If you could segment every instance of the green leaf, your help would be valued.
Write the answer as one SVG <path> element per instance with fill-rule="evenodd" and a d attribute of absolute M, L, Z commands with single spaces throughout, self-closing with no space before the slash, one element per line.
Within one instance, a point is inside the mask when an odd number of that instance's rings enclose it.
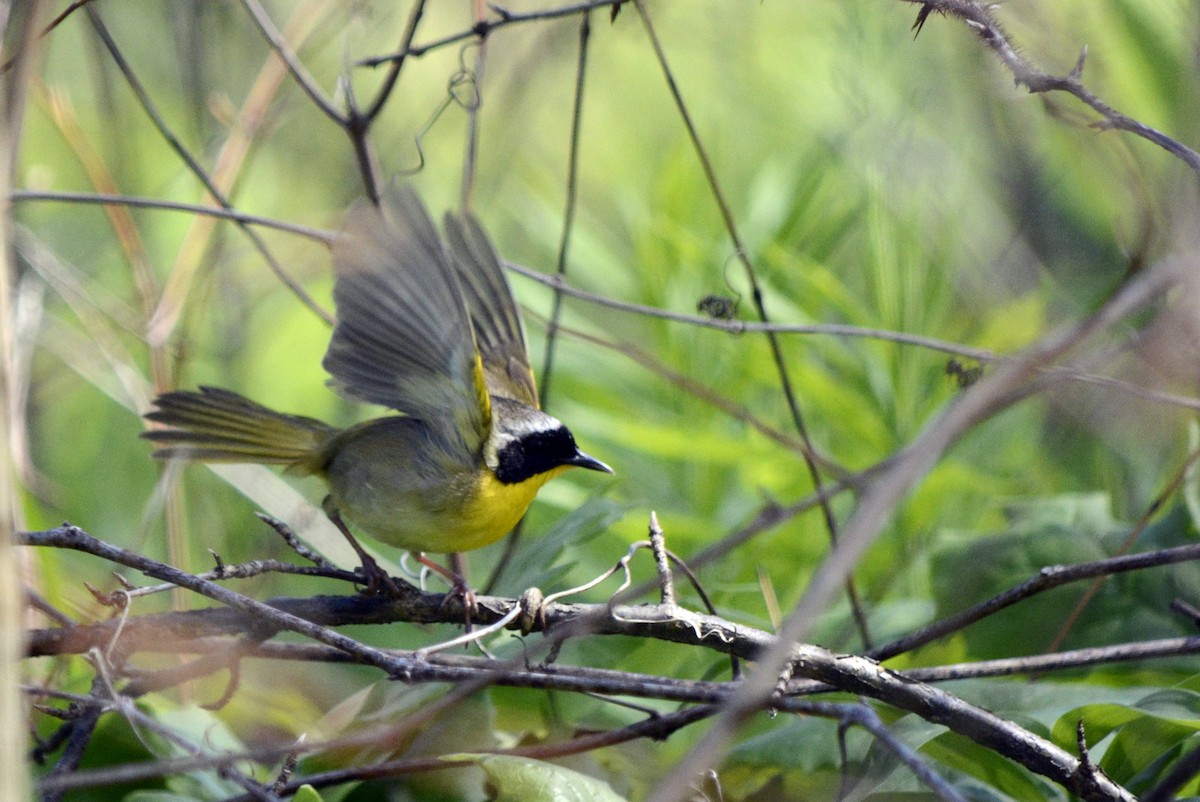
<path fill-rule="evenodd" d="M 293 802 L 323 802 L 322 796 L 310 785 L 305 785 L 298 789 L 293 798 Z"/>
<path fill-rule="evenodd" d="M 1147 790 L 1157 777 L 1182 750 L 1183 743 L 1196 734 L 1196 728 L 1153 716 L 1143 716 L 1121 727 L 1099 762 L 1101 768 L 1116 782 L 1130 786 L 1135 793 Z"/>
<path fill-rule="evenodd" d="M 1143 694 L 1134 704 L 1091 704 L 1069 711 L 1054 725 L 1054 738 L 1061 746 L 1074 750 L 1076 723 L 1081 720 L 1095 759 L 1115 781 L 1145 791 L 1185 748 L 1184 743 L 1195 739 L 1200 726 L 1200 694 L 1183 688 L 1172 688 Z"/>
<path fill-rule="evenodd" d="M 576 771 L 550 763 L 516 756 L 461 753 L 443 756 L 448 760 L 469 760 L 483 768 L 493 789 L 493 802 L 624 802 L 624 798 L 614 792 L 607 783 Z"/>
<path fill-rule="evenodd" d="M 326 740 L 334 738 L 340 735 L 349 727 L 359 720 L 366 704 L 377 684 L 366 686 L 347 697 L 333 706 L 326 713 L 312 728 L 310 735 L 314 740 Z"/>
<path fill-rule="evenodd" d="M 846 802 L 874 798 L 879 794 L 901 794 L 916 791 L 927 790 L 900 761 L 892 750 L 865 731 L 854 729 L 847 733 L 847 746 L 866 739 L 869 744 L 855 784 L 846 798 Z M 894 737 L 913 749 L 919 749 L 946 732 L 945 727 L 910 714 L 902 716 L 888 727 Z M 857 734 L 859 738 L 850 737 Z"/>
<path fill-rule="evenodd" d="M 538 533 L 536 537 L 525 537 L 515 559 L 510 564 L 510 572 L 504 576 L 504 587 L 518 594 L 531 587 L 551 587 L 570 567 L 560 564 L 563 553 L 568 549 L 599 535 L 621 517 L 622 507 L 609 499 L 597 498 L 590 500 L 561 518 L 547 532 Z"/>
<path fill-rule="evenodd" d="M 1073 709 L 1061 716 L 1054 726 L 1052 732 L 1052 740 L 1061 747 L 1074 750 L 1076 746 L 1077 736 L 1077 725 L 1081 720 L 1084 725 L 1086 738 L 1089 745 L 1097 743 L 1111 732 L 1144 715 L 1132 707 L 1118 704 L 1092 704 Z"/>
<path fill-rule="evenodd" d="M 930 560 L 932 580 L 939 617 L 954 613 L 1033 578 L 1043 567 L 1100 560 L 1116 552 L 1128 536 L 1129 526 L 1112 518 L 1107 494 L 1087 493 L 1008 503 L 1004 510 L 1008 525 L 1005 531 L 987 534 L 942 532 Z M 1200 593 L 1200 579 L 1192 566 L 1182 565 L 1118 575 L 1102 583 L 1071 629 L 1062 649 L 1185 634 L 1184 624 L 1167 609 L 1172 596 Z M 1090 586 L 1090 582 L 1078 582 L 1040 593 L 967 628 L 962 634 L 971 657 L 992 658 L 1037 653 L 1050 645 Z M 1140 548 L 1157 548 L 1177 544 L 1186 528 L 1182 510 L 1176 510 L 1141 534 Z"/>
<path fill-rule="evenodd" d="M 749 738 L 730 751 L 726 762 L 741 766 L 770 767 L 811 773 L 840 766 L 841 762 L 836 736 L 836 723 L 815 717 L 788 721 L 766 733 Z M 862 760 L 866 753 L 868 744 L 857 738 L 848 739 L 849 758 L 853 761 Z M 803 748 L 797 748 L 797 744 L 803 744 Z"/>
<path fill-rule="evenodd" d="M 1200 527 L 1200 472 L 1194 462 L 1187 470 L 1182 488 L 1182 494 L 1190 519 L 1193 528 Z M 1193 453 L 1200 445 L 1200 425 L 1194 419 L 1187 422 L 1187 445 L 1188 453 Z"/>
<path fill-rule="evenodd" d="M 1065 799 L 1066 795 L 1057 787 L 1040 777 L 1033 775 L 1010 760 L 987 748 L 952 733 L 947 733 L 930 741 L 922 749 L 920 754 L 976 778 L 995 791 L 1001 791 L 1010 798 L 1024 802 L 1045 802 L 1056 799 Z"/>
<path fill-rule="evenodd" d="M 155 718 L 162 727 L 171 731 L 187 742 L 203 745 L 210 752 L 240 753 L 246 749 L 244 745 L 215 711 L 210 711 L 198 706 L 180 707 L 161 695 L 149 694 L 139 701 L 139 706 Z M 237 783 L 212 770 L 199 770 L 170 778 L 166 781 L 176 798 L 214 799 L 237 794 L 243 789 Z M 161 759 L 188 757 L 193 754 L 181 744 L 161 736 L 155 731 L 144 729 L 139 731 L 141 740 Z"/>
<path fill-rule="evenodd" d="M 1181 688 L 1172 688 L 1154 692 L 1139 701 L 1137 708 L 1157 717 L 1200 727 L 1200 693 Z"/>

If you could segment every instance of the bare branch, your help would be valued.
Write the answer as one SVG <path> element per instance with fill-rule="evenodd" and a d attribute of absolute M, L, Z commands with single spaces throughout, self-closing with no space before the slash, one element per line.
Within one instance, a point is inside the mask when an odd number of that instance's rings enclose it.
<path fill-rule="evenodd" d="M 92 637 L 119 635 L 123 650 L 143 648 L 142 625 L 156 628 L 159 648 L 170 641 L 162 633 L 173 628 L 169 621 L 186 621 L 186 635 L 171 643 L 174 650 L 186 650 L 186 641 L 217 632 L 254 632 L 257 641 L 282 628 L 297 632 L 335 649 L 344 659 L 370 663 L 407 682 L 450 682 L 469 689 L 480 683 L 637 696 L 703 704 L 730 704 L 741 692 L 740 683 L 699 682 L 577 667 L 535 666 L 456 656 L 386 652 L 362 645 L 307 619 L 323 620 L 333 624 L 366 623 L 370 616 L 443 615 L 440 597 L 427 594 L 401 601 L 382 598 L 274 600 L 269 607 L 164 565 L 95 540 L 73 526 L 25 535 L 27 543 L 82 550 L 179 584 L 235 608 L 164 614 L 118 624 L 111 622 L 71 628 Z M 837 654 L 809 644 L 792 644 L 789 651 L 796 674 L 840 690 L 870 697 L 938 722 L 1091 799 L 1129 799 L 1100 776 L 1085 772 L 1077 759 L 1014 725 L 920 681 L 918 672 L 893 673 L 869 658 Z M 556 639 L 611 631 L 705 645 L 759 659 L 780 643 L 768 634 L 672 606 L 559 605 L 543 611 L 546 626 Z M 480 617 L 507 615 L 516 602 L 485 597 L 478 600 Z M 776 697 L 768 702 L 771 707 L 802 712 L 804 703 Z M 1200 647 L 1199 638 L 1153 646 L 1186 651 Z M 236 648 L 246 655 L 269 655 L 265 644 L 247 643 Z M 787 693 L 810 693 L 816 688 L 792 683 Z M 47 642 L 39 633 L 33 633 L 34 649 Z M 220 661 L 199 663 L 184 671 L 218 665 Z M 1079 664 L 1096 656 L 1071 656 Z M 282 647 L 298 657 L 295 644 Z M 1153 564 L 1162 564 L 1164 557 L 1158 553 Z M 1031 661 L 1024 669 L 1045 666 Z M 938 680 L 957 675 L 952 670 Z M 160 674 L 160 682 L 174 679 Z M 1133 563 L 1120 564 L 1131 571 Z"/>
<path fill-rule="evenodd" d="M 418 45 L 410 45 L 396 53 L 360 59 L 359 66 L 376 67 L 385 63 L 402 60 L 410 56 L 419 57 L 433 50 L 476 37 L 485 38 L 493 32 L 503 27 L 514 24 L 547 20 L 583 14 L 595 9 L 606 7 L 615 8 L 630 0 L 585 0 L 584 2 L 538 11 L 520 13 L 507 11 L 495 4 L 490 4 L 491 8 L 499 14 L 498 18 L 478 22 L 469 30 L 450 35 L 429 43 Z"/>
<path fill-rule="evenodd" d="M 190 214 L 207 216 L 271 228 L 315 240 L 330 246 L 337 238 L 338 234 L 290 222 L 243 212 L 236 209 L 184 203 L 163 199 L 111 194 L 59 191 L 17 190 L 9 194 L 10 199 L 15 202 L 41 201 L 105 205 L 116 205 L 184 212 Z"/>
<path fill-rule="evenodd" d="M 1023 57 L 1006 32 L 992 14 L 992 4 L 968 0 L 901 0 L 922 6 L 915 27 L 919 31 L 931 11 L 962 20 L 996 55 L 1013 76 L 1017 85 L 1026 87 L 1031 93 L 1065 92 L 1075 97 L 1100 115 L 1100 120 L 1093 124 L 1096 128 L 1124 130 L 1157 145 L 1185 163 L 1200 177 L 1200 154 L 1171 137 L 1113 108 L 1088 89 L 1081 80 L 1087 52 L 1086 45 L 1082 50 L 1072 70 L 1066 76 L 1055 76 L 1041 70 Z"/>
<path fill-rule="evenodd" d="M 1023 583 L 981 603 L 890 643 L 868 651 L 869 656 L 882 661 L 943 637 L 1021 601 L 1064 584 L 1158 566 L 1200 559 L 1200 545 L 1191 545 L 1065 566 L 1052 566 L 1044 568 L 1035 576 Z"/>

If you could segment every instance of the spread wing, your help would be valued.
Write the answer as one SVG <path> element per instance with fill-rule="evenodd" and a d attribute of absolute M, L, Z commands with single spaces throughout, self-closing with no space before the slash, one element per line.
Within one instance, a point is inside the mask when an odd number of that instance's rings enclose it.
<path fill-rule="evenodd" d="M 344 395 L 390 407 L 427 423 L 450 444 L 461 445 L 474 452 L 486 438 L 491 422 L 491 410 L 480 358 L 472 332 L 469 312 L 458 284 L 457 272 L 419 198 L 408 188 L 389 189 L 378 207 L 361 201 L 349 211 L 344 234 L 333 246 L 335 279 L 334 296 L 338 320 L 322 364 L 334 379 L 330 383 Z"/>
<path fill-rule="evenodd" d="M 487 388 L 491 394 L 518 400 L 535 407 L 539 407 L 537 390 L 526 347 L 524 331 L 519 311 L 502 267 L 486 234 L 473 216 L 458 217 L 446 215 L 445 230 L 451 257 L 468 310 L 481 356 Z"/>

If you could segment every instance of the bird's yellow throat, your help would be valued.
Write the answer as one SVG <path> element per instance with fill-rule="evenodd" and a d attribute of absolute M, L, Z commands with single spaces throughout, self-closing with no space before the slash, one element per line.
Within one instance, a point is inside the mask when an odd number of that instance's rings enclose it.
<path fill-rule="evenodd" d="M 542 486 L 551 479 L 567 470 L 571 466 L 559 466 L 518 483 L 506 484 L 499 481 L 491 470 L 482 470 L 475 491 L 463 510 L 462 531 L 453 535 L 453 551 L 464 551 L 478 548 L 496 541 L 513 529 Z"/>

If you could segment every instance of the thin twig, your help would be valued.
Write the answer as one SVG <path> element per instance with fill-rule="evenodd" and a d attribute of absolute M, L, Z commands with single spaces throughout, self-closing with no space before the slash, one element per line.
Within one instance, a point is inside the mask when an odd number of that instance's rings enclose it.
<path fill-rule="evenodd" d="M 497 18 L 485 20 L 476 23 L 471 29 L 452 34 L 431 42 L 415 45 L 410 43 L 398 51 L 390 54 L 361 59 L 356 63 L 360 66 L 376 67 L 385 63 L 402 60 L 410 56 L 419 57 L 431 51 L 475 37 L 486 37 L 495 31 L 508 25 L 554 19 L 588 12 L 597 8 L 618 6 L 630 0 L 587 0 L 583 2 L 539 11 L 517 13 L 501 9 L 495 3 L 490 6 L 501 15 Z"/>
<path fill-rule="evenodd" d="M 410 47 L 424 13 L 425 4 L 426 0 L 416 0 L 411 9 L 405 29 L 401 37 L 401 44 L 397 56 L 390 60 L 388 74 L 367 111 L 363 114 L 361 123 L 368 127 L 372 124 L 385 105 L 393 90 Z"/>
<path fill-rule="evenodd" d="M 649 536 L 650 547 L 653 554 L 660 585 L 660 605 L 675 605 L 677 602 L 672 574 L 663 532 L 655 512 L 650 511 Z"/>
<path fill-rule="evenodd" d="M 1049 654 L 997 659 L 908 669 L 904 674 L 923 682 L 937 683 L 963 679 L 1005 676 L 1035 675 L 1057 671 L 1074 670 L 1087 667 L 1183 656 L 1200 653 L 1200 637 L 1180 637 L 1070 650 Z"/>
<path fill-rule="evenodd" d="M 565 202 L 562 227 L 554 275 L 565 281 L 571 242 L 578 200 L 578 180 L 581 130 L 591 28 L 589 11 L 584 11 L 581 16 L 579 34 L 579 46 L 573 96 L 573 105 L 568 150 Z M 551 308 L 546 329 L 546 344 L 539 391 L 542 405 L 548 405 L 554 361 L 558 340 L 558 330 L 562 315 L 563 293 L 557 289 L 553 294 Z"/>
<path fill-rule="evenodd" d="M 994 597 L 889 643 L 868 651 L 868 656 L 882 661 L 909 651 L 958 631 L 973 623 L 1038 594 L 1069 583 L 1170 564 L 1200 560 L 1200 545 L 1187 545 L 1177 547 L 1071 565 L 1046 567 L 1028 580 Z"/>
<path fill-rule="evenodd" d="M 343 129 L 348 123 L 331 101 L 327 99 L 315 80 L 303 65 L 258 0 L 241 0 L 242 4 L 260 32 L 267 40 L 275 52 L 284 63 L 292 77 L 318 109 Z"/>
<path fill-rule="evenodd" d="M 106 205 L 119 205 L 182 212 L 219 218 L 241 223 L 271 228 L 315 240 L 327 245 L 333 245 L 339 234 L 287 221 L 246 213 L 233 208 L 224 208 L 179 202 L 164 199 L 115 194 L 61 191 L 16 190 L 8 197 L 14 202 L 38 201 Z"/>
<path fill-rule="evenodd" d="M 347 110 L 345 130 L 350 140 L 359 164 L 359 171 L 364 183 L 366 194 L 373 202 L 378 203 L 380 195 L 378 168 L 369 137 L 370 128 L 383 108 L 397 81 L 405 59 L 402 55 L 392 61 L 383 83 L 371 104 L 365 111 L 360 110 L 351 89 L 352 85 L 348 79 L 344 80 L 347 102 Z M 402 53 L 408 50 L 424 12 L 426 0 L 416 0 L 411 9 L 402 39 Z"/>
<path fill-rule="evenodd" d="M 90 21 L 146 114 L 171 148 L 184 162 L 192 173 L 197 177 L 214 200 L 224 209 L 231 210 L 233 205 L 214 183 L 205 169 L 177 137 L 160 113 L 136 74 L 130 66 L 93 6 L 85 8 Z M 325 321 L 332 324 L 332 316 L 320 306 L 296 280 L 280 265 L 258 233 L 241 222 L 237 223 L 277 277 L 304 305 Z"/>
<path fill-rule="evenodd" d="M 222 587 L 214 582 L 192 575 L 160 562 L 98 540 L 77 527 L 68 524 L 42 533 L 34 541 L 37 545 L 77 550 L 134 568 L 150 576 L 192 591 L 254 616 L 262 626 L 291 630 L 317 641 L 344 650 L 367 663 L 376 665 L 393 674 L 403 673 L 407 666 L 407 661 L 393 658 L 380 651 L 334 631 Z"/>
<path fill-rule="evenodd" d="M 686 130 L 732 242 L 737 260 L 742 264 L 757 314 L 762 323 L 770 322 L 760 284 L 716 172 L 675 79 L 653 24 L 641 0 L 634 0 L 634 6 L 650 39 L 651 45 L 677 110 Z M 820 492 L 824 481 L 814 456 L 815 449 L 801 410 L 781 344 L 777 336 L 770 331 L 766 336 L 785 401 L 795 427 L 804 445 L 802 456 L 810 479 L 819 495 L 822 517 L 831 543 L 836 546 L 838 539 L 838 525 L 831 505 Z M 863 644 L 870 648 L 871 638 L 867 618 L 856 589 L 852 573 L 846 573 L 844 584 L 853 617 Z"/>

